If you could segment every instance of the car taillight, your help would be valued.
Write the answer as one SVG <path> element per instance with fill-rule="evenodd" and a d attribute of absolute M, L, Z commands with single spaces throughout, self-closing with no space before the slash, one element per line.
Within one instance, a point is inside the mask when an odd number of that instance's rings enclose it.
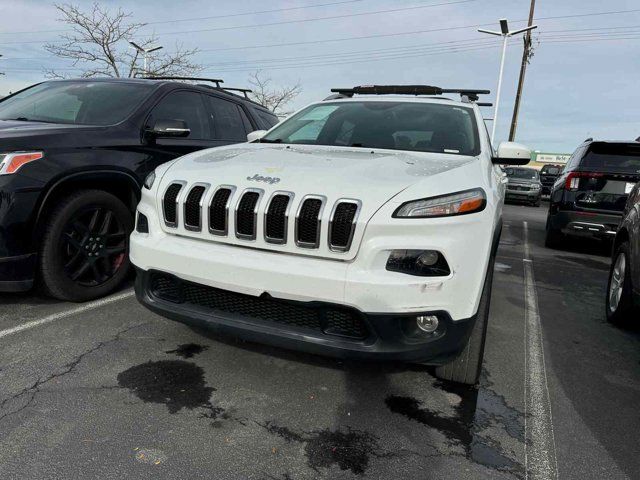
<path fill-rule="evenodd" d="M 565 181 L 565 190 L 578 190 L 580 178 L 598 178 L 603 176 L 603 173 L 593 172 L 570 172 L 567 177 Z"/>
<path fill-rule="evenodd" d="M 0 175 L 8 174 L 12 174 L 19 170 L 24 164 L 43 158 L 43 152 L 16 152 L 14 153 L 0 154 Z"/>

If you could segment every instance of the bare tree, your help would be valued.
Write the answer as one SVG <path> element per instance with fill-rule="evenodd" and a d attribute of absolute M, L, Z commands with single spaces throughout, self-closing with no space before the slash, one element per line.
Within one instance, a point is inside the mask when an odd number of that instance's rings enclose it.
<path fill-rule="evenodd" d="M 258 70 L 250 75 L 248 82 L 251 86 L 252 90 L 251 97 L 258 103 L 266 107 L 279 116 L 286 116 L 292 112 L 285 110 L 286 106 L 301 93 L 302 89 L 300 82 L 292 86 L 286 86 L 278 88 L 273 88 L 270 86 L 272 81 L 271 77 L 264 77 L 261 71 Z"/>
<path fill-rule="evenodd" d="M 113 12 L 95 2 L 89 11 L 82 11 L 80 7 L 69 4 L 55 4 L 60 16 L 59 21 L 70 25 L 70 31 L 61 35 L 61 42 L 46 44 L 43 48 L 57 57 L 71 60 L 73 66 L 82 70 L 81 76 L 89 78 L 98 76 L 117 77 L 133 77 L 137 75 L 155 76 L 190 75 L 203 68 L 192 61 L 193 55 L 197 53 L 198 49 L 185 49 L 182 45 L 176 44 L 174 53 L 156 52 L 148 54 L 148 65 L 146 73 L 138 64 L 142 61 L 140 52 L 130 47 L 129 43 L 146 24 L 131 21 L 132 14 L 119 9 Z M 157 44 L 158 38 L 152 35 L 144 39 L 136 39 L 136 43 L 144 48 Z M 45 71 L 46 76 L 53 78 L 62 78 L 66 75 L 53 69 Z"/>

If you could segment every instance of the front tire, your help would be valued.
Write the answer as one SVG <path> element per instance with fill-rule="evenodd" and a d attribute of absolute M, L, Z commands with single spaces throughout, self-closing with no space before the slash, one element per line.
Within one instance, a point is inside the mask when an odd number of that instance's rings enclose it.
<path fill-rule="evenodd" d="M 44 232 L 39 258 L 40 277 L 46 294 L 61 300 L 80 302 L 94 299 L 107 295 L 121 285 L 130 270 L 128 251 L 129 234 L 133 228 L 133 216 L 125 204 L 112 194 L 99 190 L 82 190 L 63 198 L 50 216 Z"/>
<path fill-rule="evenodd" d="M 436 367 L 435 374 L 440 379 L 468 385 L 474 385 L 478 383 L 480 376 L 482 367 L 486 337 L 491 295 L 494 264 L 495 259 L 492 256 L 483 287 L 482 296 L 479 304 L 477 316 L 473 329 L 465 347 L 457 358 L 450 362 L 442 366 Z"/>
<path fill-rule="evenodd" d="M 630 263 L 629 264 L 630 255 L 629 242 L 624 242 L 619 245 L 614 253 L 609 275 L 606 300 L 606 315 L 609 322 L 619 325 L 629 325 L 634 318 L 637 319 L 640 314 L 634 304 L 633 291 L 631 282 Z"/>

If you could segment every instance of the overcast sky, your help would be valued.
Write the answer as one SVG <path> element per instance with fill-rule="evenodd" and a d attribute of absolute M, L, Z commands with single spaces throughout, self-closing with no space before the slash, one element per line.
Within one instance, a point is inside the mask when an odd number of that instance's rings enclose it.
<path fill-rule="evenodd" d="M 476 32 L 478 24 L 488 24 L 485 28 L 498 29 L 497 19 L 504 17 L 511 20 L 512 29 L 524 26 L 531 0 L 241 0 L 196 1 L 154 0 L 122 1 L 102 1 L 111 8 L 121 7 L 132 12 L 135 22 L 160 22 L 145 27 L 144 32 L 155 32 L 166 49 L 174 49 L 177 42 L 204 50 L 194 59 L 207 67 L 202 76 L 222 77 L 228 86 L 246 86 L 248 74 L 259 68 L 278 85 L 301 83 L 304 90 L 294 103 L 294 109 L 326 96 L 330 88 L 367 84 L 428 84 L 446 87 L 496 89 L 501 39 Z M 537 0 L 536 13 L 535 55 L 528 69 L 516 140 L 545 152 L 571 152 L 584 138 L 634 139 L 640 135 L 637 92 L 635 88 L 640 80 L 640 1 L 636 0 Z M 69 62 L 52 58 L 41 46 L 47 41 L 55 41 L 64 25 L 59 22 L 53 4 L 42 0 L 0 0 L 0 73 L 0 95 L 42 80 L 44 68 L 59 68 L 68 74 L 74 72 Z M 497 137 L 500 141 L 508 136 L 523 46 L 519 38 L 508 47 Z M 74 3 L 88 7 L 92 2 L 82 0 Z M 492 109 L 485 108 L 485 117 L 493 116 Z M 236 15 L 260 11 L 264 13 Z"/>

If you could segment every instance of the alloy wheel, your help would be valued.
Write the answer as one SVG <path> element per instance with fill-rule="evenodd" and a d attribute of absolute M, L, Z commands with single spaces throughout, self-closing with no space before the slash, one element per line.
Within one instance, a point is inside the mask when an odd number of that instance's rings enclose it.
<path fill-rule="evenodd" d="M 616 311 L 620 302 L 623 292 L 626 269 L 626 257 L 624 252 L 620 252 L 615 262 L 612 274 L 609 290 L 609 308 L 612 313 Z"/>
<path fill-rule="evenodd" d="M 123 225 L 112 210 L 104 207 L 91 207 L 80 211 L 71 218 L 64 228 L 61 238 L 60 247 L 65 273 L 72 281 L 84 286 L 99 286 L 111 279 L 121 267 L 125 259 L 127 248 L 127 235 Z"/>

